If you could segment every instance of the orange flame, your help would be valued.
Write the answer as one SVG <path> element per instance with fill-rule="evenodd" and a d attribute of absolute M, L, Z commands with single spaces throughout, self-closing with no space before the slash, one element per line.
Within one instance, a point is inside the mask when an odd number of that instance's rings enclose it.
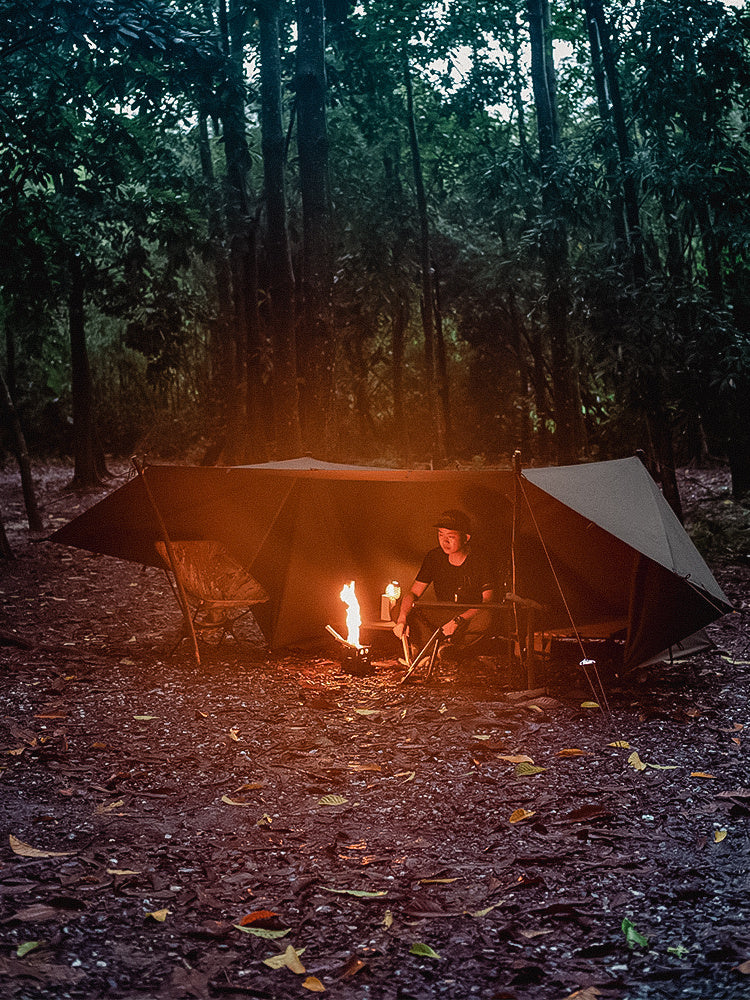
<path fill-rule="evenodd" d="M 347 630 L 347 642 L 361 649 L 359 633 L 361 623 L 361 615 L 359 602 L 355 593 L 355 584 L 352 580 L 350 583 L 344 585 L 340 595 L 341 600 L 347 605 L 346 620 Z"/>

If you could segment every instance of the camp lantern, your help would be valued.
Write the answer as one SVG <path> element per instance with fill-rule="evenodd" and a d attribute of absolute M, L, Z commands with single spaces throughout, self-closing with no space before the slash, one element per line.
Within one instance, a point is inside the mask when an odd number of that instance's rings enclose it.
<path fill-rule="evenodd" d="M 400 584 L 396 581 L 391 581 L 385 588 L 385 590 L 381 597 L 380 615 L 381 621 L 391 621 L 392 617 L 391 613 L 396 603 L 401 598 L 401 591 Z"/>

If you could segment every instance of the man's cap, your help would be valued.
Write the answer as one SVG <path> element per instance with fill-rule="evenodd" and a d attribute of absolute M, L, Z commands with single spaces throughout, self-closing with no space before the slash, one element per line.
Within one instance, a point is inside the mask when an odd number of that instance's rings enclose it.
<path fill-rule="evenodd" d="M 465 534 L 471 534 L 471 522 L 467 514 L 458 509 L 450 509 L 443 512 L 440 516 L 434 527 L 455 531 Z"/>

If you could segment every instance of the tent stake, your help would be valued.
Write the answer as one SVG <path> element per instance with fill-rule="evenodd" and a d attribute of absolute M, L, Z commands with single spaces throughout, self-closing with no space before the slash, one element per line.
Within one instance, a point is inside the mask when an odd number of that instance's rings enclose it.
<path fill-rule="evenodd" d="M 150 504 L 157 519 L 174 577 L 180 606 L 190 636 L 197 665 L 200 666 L 200 654 L 194 626 L 187 597 L 180 579 L 173 547 L 163 518 L 149 485 L 146 480 L 145 469 L 139 460 L 134 455 L 131 460 L 143 485 Z"/>

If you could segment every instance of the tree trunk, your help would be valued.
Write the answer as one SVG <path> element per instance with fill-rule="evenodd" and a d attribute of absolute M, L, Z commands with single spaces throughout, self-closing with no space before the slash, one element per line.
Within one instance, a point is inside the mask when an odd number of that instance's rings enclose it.
<path fill-rule="evenodd" d="M 527 0 L 531 48 L 531 68 L 539 144 L 543 210 L 546 218 L 545 235 L 542 245 L 547 295 L 547 312 L 550 343 L 552 390 L 556 430 L 557 462 L 574 461 L 577 450 L 572 361 L 568 333 L 568 318 L 570 310 L 570 298 L 567 285 L 568 275 L 567 231 L 562 215 L 562 203 L 555 176 L 556 161 L 559 139 L 554 92 L 554 69 L 550 51 L 549 16 L 547 0 Z"/>
<path fill-rule="evenodd" d="M 84 277 L 79 253 L 75 252 L 70 254 L 69 331 L 71 354 L 74 466 L 73 487 L 77 489 L 89 489 L 101 484 L 102 476 L 106 474 L 103 457 L 96 438 L 93 407 L 93 389 L 86 342 L 84 306 Z"/>
<path fill-rule="evenodd" d="M 330 240 L 330 218 L 328 184 L 328 145 L 326 115 L 325 28 L 323 0 L 297 0 L 297 21 L 298 33 L 296 79 L 297 137 L 303 228 L 300 286 L 301 296 L 297 346 L 303 439 L 307 450 L 327 453 L 333 436 L 331 424 L 332 420 L 334 348 L 331 299 L 333 279 Z"/>
<path fill-rule="evenodd" d="M 407 101 L 407 120 L 420 231 L 421 303 L 425 350 L 425 374 L 427 381 L 427 394 L 433 431 L 433 454 L 436 461 L 441 464 L 445 461 L 447 450 L 445 413 L 440 401 L 435 340 L 435 302 L 431 263 L 428 217 L 419 143 L 414 112 L 412 80 L 407 53 L 403 52 L 404 78 Z"/>
<path fill-rule="evenodd" d="M 632 157 L 630 142 L 612 41 L 612 30 L 606 19 L 601 0 L 584 0 L 593 60 L 596 56 L 595 50 L 598 45 L 607 86 L 606 95 L 603 91 L 598 101 L 603 122 L 612 123 L 622 179 L 622 201 L 625 217 L 628 258 L 634 279 L 639 282 L 645 280 L 646 270 L 644 258 L 637 189 L 630 165 Z M 615 203 L 621 200 L 616 196 Z"/>
<path fill-rule="evenodd" d="M 273 397 L 276 457 L 295 457 L 303 452 L 299 412 L 294 317 L 294 283 L 288 237 L 284 176 L 285 138 L 282 123 L 281 90 L 280 23 L 281 0 L 261 0 L 256 8 L 259 21 L 260 37 L 261 121 L 266 213 L 267 295 L 270 311 L 273 351 Z"/>
<path fill-rule="evenodd" d="M 33 532 L 41 532 L 44 527 L 36 499 L 31 470 L 31 465 L 25 439 L 18 414 L 8 387 L 0 371 L 0 408 L 5 412 L 9 431 L 18 463 L 29 529 Z M 0 539 L 0 551 L 2 548 L 2 539 Z"/>
<path fill-rule="evenodd" d="M 0 559 L 13 559 L 15 556 L 9 543 L 2 518 L 0 515 Z"/>
<path fill-rule="evenodd" d="M 238 360 L 232 322 L 233 313 L 231 271 L 225 250 L 226 240 L 226 231 L 221 211 L 220 195 L 217 188 L 209 138 L 207 112 L 203 107 L 199 114 L 199 151 L 204 185 L 206 189 L 206 210 L 209 236 L 214 249 L 213 266 L 217 303 L 217 318 L 212 331 L 213 335 L 210 347 L 212 367 L 212 394 L 220 404 L 224 404 L 236 378 Z"/>
<path fill-rule="evenodd" d="M 227 175 L 227 193 L 226 210 L 234 309 L 234 326 L 237 348 L 238 365 L 235 375 L 235 388 L 229 399 L 229 438 L 226 457 L 231 461 L 265 456 L 265 439 L 261 409 L 263 393 L 263 370 L 257 302 L 256 224 L 250 206 L 248 187 L 250 159 L 245 132 L 245 93 L 243 64 L 247 13 L 246 5 L 239 0 L 230 0 L 227 21 L 229 56 L 229 74 L 225 87 L 223 107 L 221 111 Z M 226 17 L 225 0 L 221 2 Z M 244 399 L 241 389 L 244 377 Z"/>

